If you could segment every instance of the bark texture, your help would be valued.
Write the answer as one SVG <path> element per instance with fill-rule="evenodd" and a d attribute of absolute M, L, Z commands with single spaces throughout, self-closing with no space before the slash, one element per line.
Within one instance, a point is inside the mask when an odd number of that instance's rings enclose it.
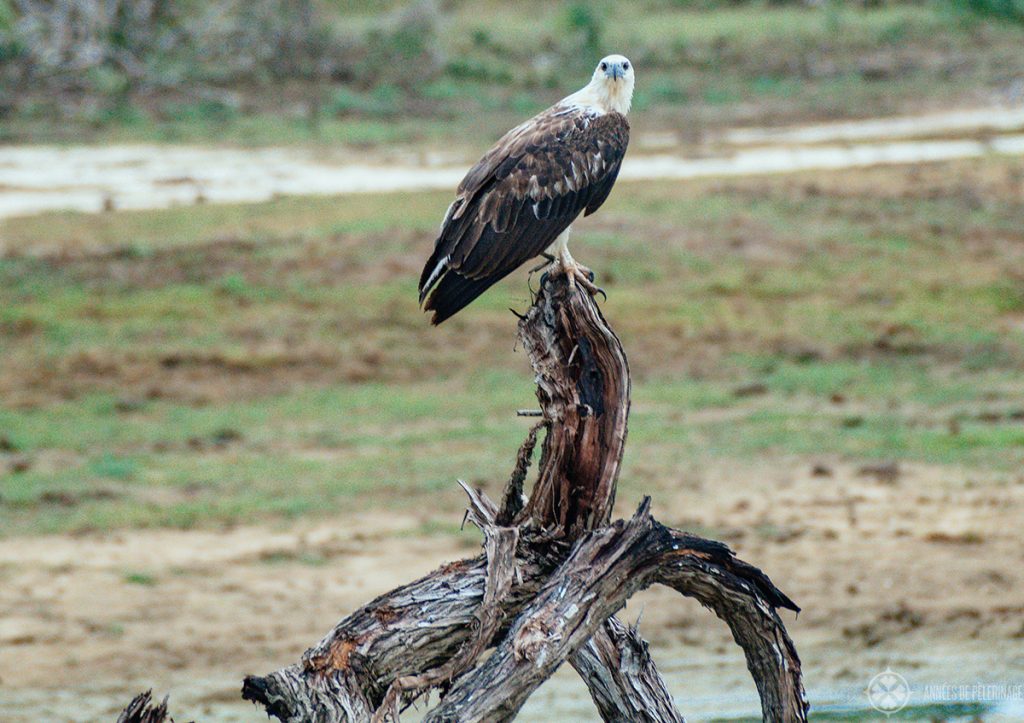
<path fill-rule="evenodd" d="M 507 721 L 513 718 L 530 695 L 566 660 L 578 671 L 604 721 L 683 721 L 640 635 L 613 617 L 633 593 L 653 584 L 666 585 L 710 608 L 729 626 L 755 680 L 766 721 L 804 721 L 807 715 L 799 658 L 776 609 L 799 609 L 760 570 L 737 559 L 725 545 L 662 526 L 650 514 L 647 498 L 629 521 L 610 521 L 627 429 L 630 383 L 625 353 L 591 297 L 559 276 L 546 276 L 534 303 L 519 324 L 519 336 L 534 369 L 543 420 L 528 433 L 498 506 L 480 491 L 465 487 L 470 499 L 467 518 L 484 532 L 483 555 L 445 565 L 427 576 L 375 599 L 341 621 L 295 665 L 245 681 L 242 694 L 282 721 L 397 721 L 403 705 L 433 688 L 442 691 L 441 702 L 426 716 L 428 721 Z M 522 492 L 540 431 L 545 432 L 536 481 L 528 500 Z"/>
<path fill-rule="evenodd" d="M 629 721 L 635 723 L 683 723 L 683 719 L 672 703 L 672 697 L 649 654 L 647 643 L 642 639 L 637 628 L 625 626 L 614 617 L 609 617 L 604 624 L 570 659 L 570 663 L 587 684 L 593 700 L 603 720 L 610 721 Z"/>
<path fill-rule="evenodd" d="M 538 477 L 525 511 L 534 522 L 572 537 L 609 522 L 615 499 L 615 491 L 626 439 L 631 385 L 627 360 L 620 341 L 608 325 L 591 296 L 571 286 L 560 277 L 555 280 L 545 277 L 541 291 L 529 311 L 519 323 L 519 338 L 528 353 L 536 376 L 537 395 L 547 427 Z"/>

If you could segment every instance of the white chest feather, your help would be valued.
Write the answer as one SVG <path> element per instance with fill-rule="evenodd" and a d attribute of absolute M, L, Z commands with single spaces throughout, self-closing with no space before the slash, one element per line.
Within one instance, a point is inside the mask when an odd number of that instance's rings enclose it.
<path fill-rule="evenodd" d="M 628 113 L 631 105 L 632 93 L 632 85 L 625 83 L 609 83 L 597 81 L 593 81 L 587 86 L 565 98 L 562 102 L 568 105 L 573 105 L 590 111 L 597 115 L 602 115 L 609 112 Z"/>

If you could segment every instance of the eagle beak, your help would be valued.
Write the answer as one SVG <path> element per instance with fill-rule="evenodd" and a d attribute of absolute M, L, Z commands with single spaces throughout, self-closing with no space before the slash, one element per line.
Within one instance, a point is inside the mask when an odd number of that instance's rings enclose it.
<path fill-rule="evenodd" d="M 609 65 L 608 69 L 606 71 L 606 77 L 616 80 L 624 77 L 625 71 L 620 63 L 614 63 Z"/>

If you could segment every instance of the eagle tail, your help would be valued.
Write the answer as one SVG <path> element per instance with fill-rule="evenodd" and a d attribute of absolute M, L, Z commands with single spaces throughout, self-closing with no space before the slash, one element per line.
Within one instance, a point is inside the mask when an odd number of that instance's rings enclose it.
<path fill-rule="evenodd" d="M 450 270 L 442 277 L 430 293 L 424 306 L 424 310 L 434 312 L 430 322 L 434 325 L 439 325 L 465 307 L 482 294 L 501 278 L 489 277 L 481 279 L 473 279 L 462 276 Z"/>
<path fill-rule="evenodd" d="M 439 254 L 438 250 L 435 250 L 423 269 L 419 282 L 419 301 L 422 305 L 425 298 L 435 284 L 437 276 L 444 271 L 443 265 L 444 261 L 444 257 Z"/>

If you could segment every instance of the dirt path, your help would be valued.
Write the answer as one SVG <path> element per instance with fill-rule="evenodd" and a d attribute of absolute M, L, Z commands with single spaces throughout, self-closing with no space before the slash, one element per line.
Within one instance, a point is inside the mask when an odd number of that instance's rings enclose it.
<path fill-rule="evenodd" d="M 295 148 L 228 149 L 150 145 L 79 147 L 28 146 L 0 148 L 0 218 L 58 210 L 98 212 L 106 208 L 141 209 L 209 202 L 220 203 L 261 201 L 282 195 L 325 195 L 455 188 L 471 159 L 453 160 L 450 156 L 418 157 L 396 165 L 352 164 L 350 152 Z M 725 132 L 697 158 L 686 157 L 678 139 L 662 134 L 638 138 L 620 176 L 625 180 L 665 179 L 731 175 L 745 175 L 972 158 L 991 153 L 1024 155 L 1024 108 L 992 108 L 910 117 L 879 119 L 782 129 L 738 129 Z"/>
<path fill-rule="evenodd" d="M 151 686 L 161 695 L 169 691 L 181 720 L 259 720 L 260 714 L 237 698 L 241 676 L 290 663 L 347 610 L 448 560 L 476 553 L 477 535 L 423 535 L 426 518 L 407 513 L 343 518 L 285 528 L 243 527 L 219 531 L 142 530 L 98 536 L 17 538 L 0 541 L 0 719 L 6 723 L 108 719 L 134 692 Z M 726 540 L 745 558 L 763 567 L 805 610 L 786 620 L 804 658 L 811 701 L 820 708 L 864 709 L 864 685 L 888 665 L 908 678 L 921 703 L 930 702 L 922 686 L 930 684 L 1024 684 L 1024 529 L 1024 477 L 967 475 L 954 469 L 919 466 L 857 468 L 838 460 L 777 458 L 742 470 L 733 465 L 703 470 L 673 495 L 656 500 L 655 513 L 664 521 Z M 643 612 L 642 629 L 689 719 L 756 712 L 756 696 L 739 652 L 724 627 L 697 605 L 662 590 L 650 590 L 632 602 L 624 615 L 632 620 Z M 533 697 L 521 720 L 594 721 L 590 700 L 568 669 Z M 985 715 L 985 720 L 1020 720 L 1023 692 L 997 700 L 1004 713 Z"/>

